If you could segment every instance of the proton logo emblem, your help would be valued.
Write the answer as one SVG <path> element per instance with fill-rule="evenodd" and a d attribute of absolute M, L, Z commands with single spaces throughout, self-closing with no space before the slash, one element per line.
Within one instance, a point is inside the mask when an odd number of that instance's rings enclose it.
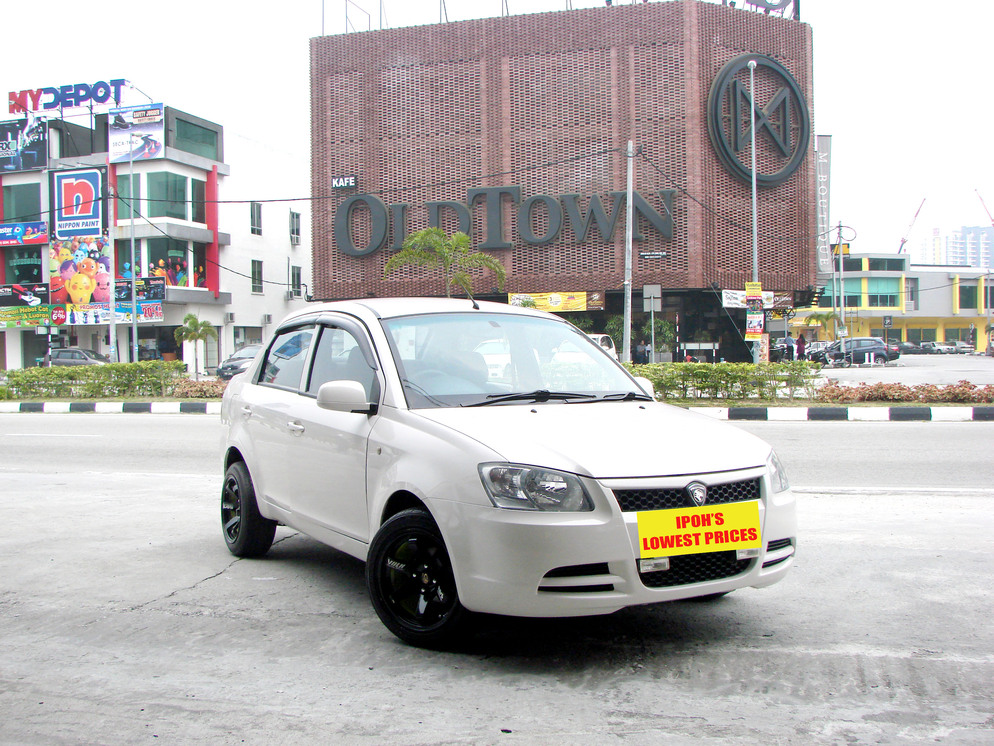
<path fill-rule="evenodd" d="M 775 60 L 764 55 L 748 54 L 736 57 L 725 65 L 714 80 L 709 94 L 707 118 L 709 135 L 718 157 L 729 172 L 745 182 L 752 182 L 752 111 L 755 115 L 756 165 L 757 186 L 770 187 L 782 184 L 798 169 L 806 156 L 810 139 L 810 117 L 804 96 L 795 79 L 785 67 Z M 756 62 L 754 73 L 755 101 L 752 96 L 748 64 L 751 60 Z"/>
<path fill-rule="evenodd" d="M 696 505 L 699 507 L 704 505 L 707 499 L 707 486 L 699 482 L 692 482 L 685 488 L 687 493 Z"/>

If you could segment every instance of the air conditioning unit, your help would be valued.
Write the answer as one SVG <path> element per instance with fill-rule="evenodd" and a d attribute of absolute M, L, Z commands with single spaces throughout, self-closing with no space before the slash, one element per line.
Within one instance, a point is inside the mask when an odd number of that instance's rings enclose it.
<path fill-rule="evenodd" d="M 234 312 L 226 312 L 224 318 L 224 322 L 227 324 L 235 322 L 235 316 Z"/>
<path fill-rule="evenodd" d="M 293 290 L 291 289 L 292 290 L 287 290 L 285 294 L 285 300 L 287 301 L 291 301 L 295 298 L 295 294 Z"/>
<path fill-rule="evenodd" d="M 262 324 L 264 325 L 268 325 L 272 323 L 273 318 L 271 314 L 264 314 L 262 318 Z"/>

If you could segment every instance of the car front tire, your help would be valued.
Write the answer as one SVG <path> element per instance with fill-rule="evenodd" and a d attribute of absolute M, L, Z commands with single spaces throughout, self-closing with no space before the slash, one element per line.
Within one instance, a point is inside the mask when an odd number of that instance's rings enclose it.
<path fill-rule="evenodd" d="M 422 509 L 407 509 L 393 516 L 383 524 L 372 540 L 367 558 L 366 575 L 367 586 L 375 611 L 384 625 L 401 640 L 415 646 L 431 648 L 442 647 L 456 640 L 470 613 L 459 602 L 450 559 L 439 529 L 430 515 Z"/>
<path fill-rule="evenodd" d="M 245 463 L 239 461 L 231 464 L 226 471 L 222 488 L 221 505 L 221 519 L 224 538 L 229 551 L 237 557 L 262 557 L 273 544 L 277 522 L 265 518 L 259 513 L 253 484 Z"/>

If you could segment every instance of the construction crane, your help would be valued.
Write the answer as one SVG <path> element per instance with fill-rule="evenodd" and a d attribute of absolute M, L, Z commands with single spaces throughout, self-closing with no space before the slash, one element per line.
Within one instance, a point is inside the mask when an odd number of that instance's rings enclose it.
<path fill-rule="evenodd" d="M 994 216 L 992 216 L 990 211 L 987 207 L 983 199 L 978 190 L 974 189 L 984 209 L 988 216 L 991 221 L 992 226 L 994 226 Z"/>
<path fill-rule="evenodd" d="M 923 199 L 914 215 L 910 224 L 905 232 L 905 236 L 901 238 L 898 254 L 903 253 L 905 245 L 908 239 L 907 237 L 916 221 L 921 209 L 925 201 L 925 197 Z"/>

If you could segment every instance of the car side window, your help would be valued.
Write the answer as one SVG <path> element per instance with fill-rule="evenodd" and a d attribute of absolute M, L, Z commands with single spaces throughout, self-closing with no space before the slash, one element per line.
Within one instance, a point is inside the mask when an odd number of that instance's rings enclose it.
<path fill-rule="evenodd" d="M 372 401 L 376 380 L 374 371 L 367 363 L 357 340 L 352 333 L 344 329 L 328 326 L 322 326 L 313 358 L 313 362 L 307 387 L 307 393 L 316 396 L 321 385 L 330 381 L 352 380 L 361 383 L 365 391 L 368 401 Z"/>
<path fill-rule="evenodd" d="M 308 352 L 314 336 L 314 326 L 298 327 L 278 333 L 268 351 L 262 369 L 261 383 L 297 390 L 300 388 Z"/>

